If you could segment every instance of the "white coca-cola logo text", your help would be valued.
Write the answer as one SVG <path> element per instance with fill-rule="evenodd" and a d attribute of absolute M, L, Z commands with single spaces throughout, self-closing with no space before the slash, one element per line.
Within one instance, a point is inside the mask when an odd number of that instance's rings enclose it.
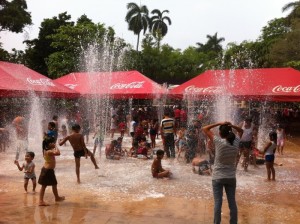
<path fill-rule="evenodd" d="M 221 87 L 212 86 L 206 87 L 196 87 L 193 85 L 189 86 L 185 88 L 185 93 L 209 93 L 216 94 L 221 93 L 223 92 L 223 88 Z"/>
<path fill-rule="evenodd" d="M 280 93 L 282 92 L 287 93 L 292 92 L 297 93 L 295 92 L 300 92 L 300 85 L 295 86 L 293 87 L 294 86 L 289 87 L 285 87 L 281 85 L 277 85 L 279 86 L 275 86 L 272 90 L 273 93 Z"/>
<path fill-rule="evenodd" d="M 111 86 L 110 89 L 138 89 L 143 87 L 144 81 L 140 81 L 140 82 L 122 83 L 117 83 Z"/>
<path fill-rule="evenodd" d="M 73 89 L 74 90 L 76 86 L 79 86 L 76 84 L 65 84 L 64 86 L 68 87 L 69 89 Z"/>
<path fill-rule="evenodd" d="M 55 84 L 49 79 L 42 78 L 34 80 L 30 78 L 27 78 L 27 82 L 28 82 L 33 85 L 40 85 L 51 86 L 55 86 Z"/>

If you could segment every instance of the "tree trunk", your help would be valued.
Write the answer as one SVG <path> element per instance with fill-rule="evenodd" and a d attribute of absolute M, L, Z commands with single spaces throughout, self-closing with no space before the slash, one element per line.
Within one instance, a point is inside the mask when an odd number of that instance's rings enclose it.
<path fill-rule="evenodd" d="M 140 37 L 140 33 L 139 32 L 137 40 L 136 50 L 138 53 L 139 41 Z"/>

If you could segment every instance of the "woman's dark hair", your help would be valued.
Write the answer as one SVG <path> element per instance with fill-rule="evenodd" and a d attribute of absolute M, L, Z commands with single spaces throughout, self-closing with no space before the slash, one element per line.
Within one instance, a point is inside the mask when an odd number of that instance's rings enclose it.
<path fill-rule="evenodd" d="M 236 137 L 234 133 L 232 131 L 232 127 L 226 124 L 222 125 L 220 125 L 219 128 L 220 135 L 221 137 L 226 139 L 232 146 L 233 144 L 233 143 Z"/>
<path fill-rule="evenodd" d="M 273 131 L 269 133 L 270 140 L 276 142 L 277 142 L 277 133 Z"/>
<path fill-rule="evenodd" d="M 44 155 L 44 149 L 45 151 L 49 150 L 49 144 L 57 142 L 56 141 L 54 137 L 47 137 L 43 140 L 42 144 L 43 152 Z"/>

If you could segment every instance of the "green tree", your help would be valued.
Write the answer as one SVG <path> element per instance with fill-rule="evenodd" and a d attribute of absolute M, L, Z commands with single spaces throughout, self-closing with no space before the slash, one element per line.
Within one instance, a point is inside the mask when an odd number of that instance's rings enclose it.
<path fill-rule="evenodd" d="M 8 61 L 10 56 L 8 52 L 2 48 L 2 43 L 0 43 L 0 60 L 3 61 Z"/>
<path fill-rule="evenodd" d="M 128 28 L 129 30 L 134 32 L 135 35 L 137 35 L 137 41 L 136 50 L 138 51 L 140 36 L 141 31 L 143 30 L 145 35 L 147 29 L 149 25 L 149 18 L 148 16 L 149 12 L 147 6 L 143 5 L 139 7 L 136 3 L 128 3 L 127 6 L 128 11 L 126 15 L 125 20 L 128 24 Z"/>
<path fill-rule="evenodd" d="M 17 33 L 23 32 L 24 27 L 27 25 L 31 25 L 32 23 L 31 17 L 30 13 L 26 11 L 27 9 L 27 4 L 25 0 L 15 0 L 9 1 L 5 0 L 1 0 L 0 3 L 0 31 L 8 30 L 9 31 Z"/>
<path fill-rule="evenodd" d="M 160 47 L 160 43 L 164 36 L 167 34 L 168 30 L 168 25 L 171 25 L 171 19 L 167 16 L 162 15 L 165 13 L 169 13 L 169 11 L 167 10 L 163 10 L 161 13 L 161 11 L 157 9 L 153 9 L 151 13 L 155 15 L 150 18 L 150 30 L 155 38 L 157 39 L 157 45 L 159 49 Z"/>
<path fill-rule="evenodd" d="M 59 49 L 51 47 L 52 41 L 49 37 L 57 32 L 58 28 L 62 26 L 67 25 L 73 26 L 74 22 L 70 22 L 71 16 L 65 12 L 58 15 L 58 17 L 54 17 L 50 19 L 45 19 L 41 24 L 39 33 L 38 38 L 31 40 L 25 41 L 27 48 L 25 52 L 26 56 L 26 64 L 32 69 L 44 75 L 48 76 L 48 68 L 46 62 L 49 56 L 50 55 Z"/>
<path fill-rule="evenodd" d="M 107 71 L 116 70 L 120 63 L 122 50 L 127 46 L 122 39 L 115 38 L 115 32 L 111 27 L 105 28 L 105 24 L 95 24 L 92 22 L 83 22 L 80 19 L 75 26 L 68 25 L 60 27 L 55 34 L 50 36 L 52 43 L 51 45 L 56 51 L 50 55 L 47 61 L 49 72 L 49 76 L 52 78 L 56 78 L 68 73 L 78 71 Z"/>
<path fill-rule="evenodd" d="M 291 11 L 287 17 L 287 20 L 289 24 L 291 24 L 293 19 L 298 18 L 300 17 L 300 1 L 294 1 L 296 2 L 291 2 L 286 4 L 286 5 L 283 6 L 282 11 L 285 12 L 291 10 Z"/>
<path fill-rule="evenodd" d="M 225 41 L 225 38 L 221 37 L 222 38 L 218 38 L 217 33 L 217 31 L 213 36 L 209 35 L 206 36 L 208 40 L 206 40 L 208 41 L 204 44 L 197 42 L 196 45 L 198 45 L 198 51 L 201 52 L 206 52 L 206 53 L 210 51 L 217 52 L 215 53 L 219 53 L 221 52 L 223 48 L 222 47 L 221 42 Z"/>
<path fill-rule="evenodd" d="M 270 51 L 270 58 L 271 66 L 274 67 L 281 67 L 294 66 L 295 68 L 299 68 L 300 58 L 300 41 L 299 43 L 300 37 L 300 20 L 294 20 L 294 21 L 291 28 L 292 30 L 285 35 L 273 45 Z"/>

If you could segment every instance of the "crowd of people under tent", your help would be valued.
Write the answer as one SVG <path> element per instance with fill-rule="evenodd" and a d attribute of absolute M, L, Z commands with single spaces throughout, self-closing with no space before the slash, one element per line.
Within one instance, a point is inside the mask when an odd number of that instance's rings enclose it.
<path fill-rule="evenodd" d="M 162 120 L 159 119 L 158 108 L 149 106 L 134 106 L 129 112 L 123 105 L 112 107 L 109 115 L 108 122 L 104 130 L 96 119 L 91 119 L 78 111 L 78 112 L 57 118 L 58 120 L 56 129 L 61 138 L 66 137 L 68 133 L 72 133 L 72 126 L 79 123 L 86 145 L 94 141 L 93 154 L 95 155 L 97 148 L 103 147 L 105 137 L 110 137 L 111 141 L 106 147 L 105 153 L 107 158 L 119 159 L 125 156 L 147 159 L 152 158 L 157 148 L 156 140 L 162 137 L 161 132 L 161 128 Z M 205 156 L 205 160 L 212 164 L 213 158 L 213 151 L 201 130 L 202 125 L 213 122 L 213 112 L 208 108 L 203 107 L 194 113 L 191 120 L 187 107 L 180 106 L 165 106 L 162 111 L 168 112 L 170 118 L 174 120 L 175 129 L 174 138 L 174 150 L 165 150 L 167 157 L 176 157 L 190 164 L 194 158 Z M 288 132 L 288 123 L 298 119 L 298 109 L 296 106 L 288 108 L 288 107 L 276 110 L 269 108 L 265 109 L 263 118 L 268 129 L 275 130 L 280 127 Z M 262 121 L 258 110 L 254 109 L 249 112 L 249 109 L 236 108 L 233 117 L 233 123 L 241 125 L 245 118 L 251 118 L 251 122 L 255 127 L 251 149 L 257 148 L 257 131 Z M 4 152 L 13 139 L 11 137 L 14 130 L 10 128 L 13 120 L 2 110 L 0 121 L 0 132 L 1 138 L 0 147 L 0 151 Z M 132 144 L 130 148 L 126 148 L 122 146 L 122 141 L 125 135 L 132 137 Z M 41 122 L 42 128 L 42 132 L 46 134 L 48 127 L 48 122 L 45 118 Z M 249 153 L 250 159 L 246 156 L 246 160 L 249 160 L 256 155 L 254 149 Z M 63 124 L 59 121 L 65 120 Z M 164 146 L 167 142 L 163 141 Z M 162 115 L 161 119 L 165 119 Z"/>

